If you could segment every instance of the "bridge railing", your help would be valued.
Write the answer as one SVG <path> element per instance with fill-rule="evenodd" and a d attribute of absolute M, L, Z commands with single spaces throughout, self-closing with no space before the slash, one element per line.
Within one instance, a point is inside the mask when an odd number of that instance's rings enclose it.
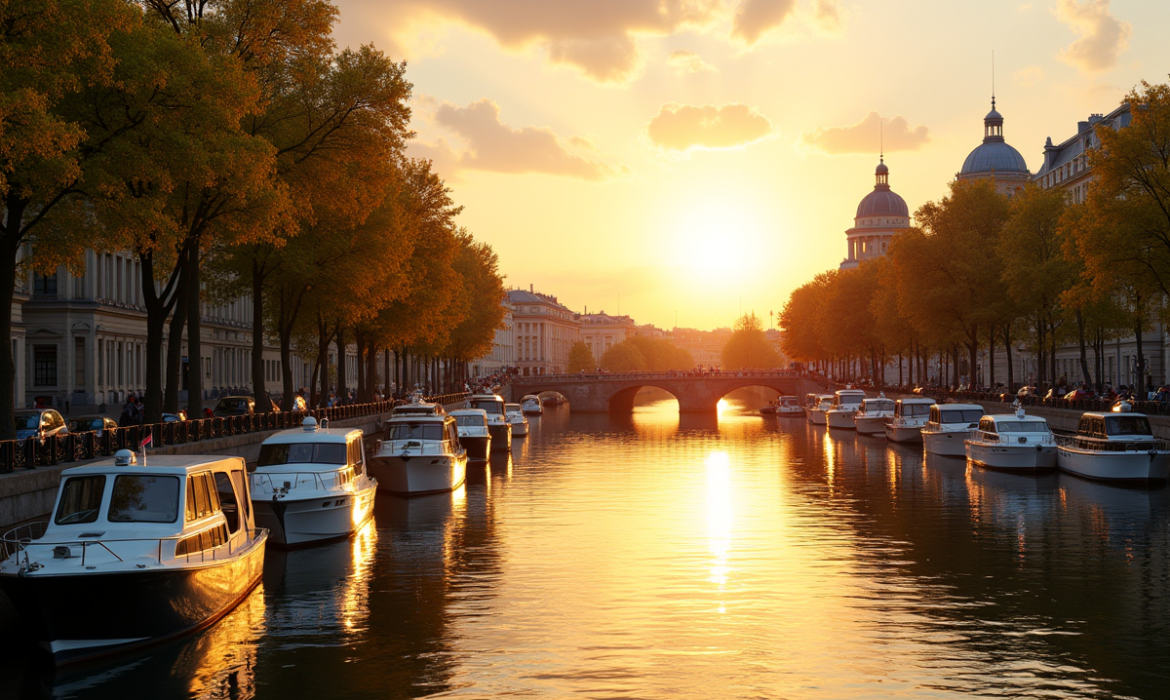
<path fill-rule="evenodd" d="M 512 381 L 518 385 L 531 384 L 545 384 L 557 382 L 609 381 L 650 380 L 692 378 L 697 379 L 766 378 L 797 378 L 805 375 L 800 370 L 747 370 L 729 371 L 723 370 L 715 371 L 681 370 L 679 371 L 647 372 L 601 372 L 571 373 L 519 376 Z"/>

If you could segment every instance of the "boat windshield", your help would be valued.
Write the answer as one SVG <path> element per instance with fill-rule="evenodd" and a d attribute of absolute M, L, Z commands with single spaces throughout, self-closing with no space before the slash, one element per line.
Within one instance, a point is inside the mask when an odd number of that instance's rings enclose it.
<path fill-rule="evenodd" d="M 1049 431 L 1046 422 L 1033 420 L 1034 421 L 997 421 L 996 428 L 999 433 L 1045 433 Z"/>
<path fill-rule="evenodd" d="M 167 523 L 175 522 L 178 518 L 179 488 L 179 478 L 172 476 L 119 475 L 115 479 L 107 517 L 110 522 L 144 522 Z"/>
<path fill-rule="evenodd" d="M 865 406 L 865 410 L 868 412 L 891 411 L 894 407 L 894 402 L 891 400 L 870 400 Z"/>
<path fill-rule="evenodd" d="M 347 446 L 343 443 L 286 443 L 282 444 L 262 444 L 257 465 L 261 467 L 288 464 L 306 463 L 335 464 L 343 465 L 347 463 Z"/>
<path fill-rule="evenodd" d="M 486 420 L 484 416 L 474 415 L 457 415 L 456 417 L 457 425 L 467 427 L 486 427 Z"/>
<path fill-rule="evenodd" d="M 964 409 L 960 410 L 941 410 L 941 423 L 977 423 L 984 414 L 981 409 Z"/>
<path fill-rule="evenodd" d="M 508 411 L 519 411 L 521 408 L 519 404 L 505 404 L 505 409 Z"/>
<path fill-rule="evenodd" d="M 392 423 L 387 428 L 386 440 L 419 440 L 440 441 L 444 439 L 444 433 L 443 424 L 438 422 L 430 423 Z"/>
<path fill-rule="evenodd" d="M 92 475 L 88 476 L 71 477 L 65 481 L 57 511 L 55 521 L 57 525 L 90 523 L 96 521 L 100 507 L 104 490 L 105 480 L 105 475 Z"/>
<path fill-rule="evenodd" d="M 902 404 L 900 416 L 907 417 L 925 416 L 929 415 L 931 406 L 930 404 Z"/>
<path fill-rule="evenodd" d="M 504 403 L 488 399 L 471 400 L 469 408 L 482 409 L 490 415 L 504 415 Z"/>
<path fill-rule="evenodd" d="M 17 414 L 15 417 L 15 430 L 35 430 L 39 428 L 40 424 L 40 413 L 28 413 L 26 414 Z"/>
<path fill-rule="evenodd" d="M 1106 429 L 1107 435 L 1135 435 L 1148 436 L 1153 434 L 1147 417 L 1138 415 L 1106 416 Z"/>

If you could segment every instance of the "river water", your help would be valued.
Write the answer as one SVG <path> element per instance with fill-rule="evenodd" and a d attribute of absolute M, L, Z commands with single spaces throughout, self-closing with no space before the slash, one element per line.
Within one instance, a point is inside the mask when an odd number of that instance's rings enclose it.
<path fill-rule="evenodd" d="M 528 440 L 516 440 L 513 455 L 470 470 L 468 484 L 453 494 L 403 500 L 379 495 L 375 519 L 352 541 L 268 555 L 263 585 L 212 630 L 144 655 L 52 676 L 11 653 L 0 660 L 0 698 L 496 698 L 968 698 L 974 695 L 1038 698 L 1170 698 L 1170 501 L 1167 490 L 1127 490 L 1057 474 L 1033 478 L 985 472 L 952 458 L 923 459 L 922 450 L 791 420 L 751 415 L 757 398 L 745 393 L 712 417 L 679 416 L 674 400 L 648 402 L 630 416 L 574 415 L 564 406 L 533 420 Z"/>

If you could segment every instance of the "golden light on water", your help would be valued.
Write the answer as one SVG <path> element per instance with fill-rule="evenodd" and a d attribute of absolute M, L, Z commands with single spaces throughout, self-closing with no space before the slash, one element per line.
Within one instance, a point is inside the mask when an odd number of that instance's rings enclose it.
<path fill-rule="evenodd" d="M 721 591 L 727 582 L 729 570 L 728 557 L 731 546 L 731 535 L 734 516 L 732 493 L 732 477 L 730 456 L 725 452 L 715 450 L 706 457 L 708 546 L 712 559 L 708 581 L 717 584 Z M 719 612 L 724 613 L 725 609 L 721 602 Z"/>
<path fill-rule="evenodd" d="M 367 624 L 369 611 L 369 582 L 372 566 L 375 556 L 378 536 L 374 521 L 371 517 L 352 537 L 351 544 L 352 570 L 341 590 L 341 623 L 346 632 L 350 634 L 364 630 Z"/>

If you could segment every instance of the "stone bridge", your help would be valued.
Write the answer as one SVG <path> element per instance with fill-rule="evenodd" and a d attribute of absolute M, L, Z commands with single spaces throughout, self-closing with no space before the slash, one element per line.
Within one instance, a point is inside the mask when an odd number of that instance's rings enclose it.
<path fill-rule="evenodd" d="M 574 411 L 589 412 L 632 412 L 637 392 L 643 388 L 658 388 L 671 394 L 678 400 L 681 413 L 716 413 L 718 401 L 731 392 L 746 387 L 766 387 L 787 395 L 802 396 L 806 393 L 820 390 L 815 383 L 793 371 L 772 371 L 768 372 L 672 373 L 641 373 L 544 375 L 515 377 L 512 382 L 513 397 L 517 402 L 523 395 L 555 392 L 564 396 Z"/>

